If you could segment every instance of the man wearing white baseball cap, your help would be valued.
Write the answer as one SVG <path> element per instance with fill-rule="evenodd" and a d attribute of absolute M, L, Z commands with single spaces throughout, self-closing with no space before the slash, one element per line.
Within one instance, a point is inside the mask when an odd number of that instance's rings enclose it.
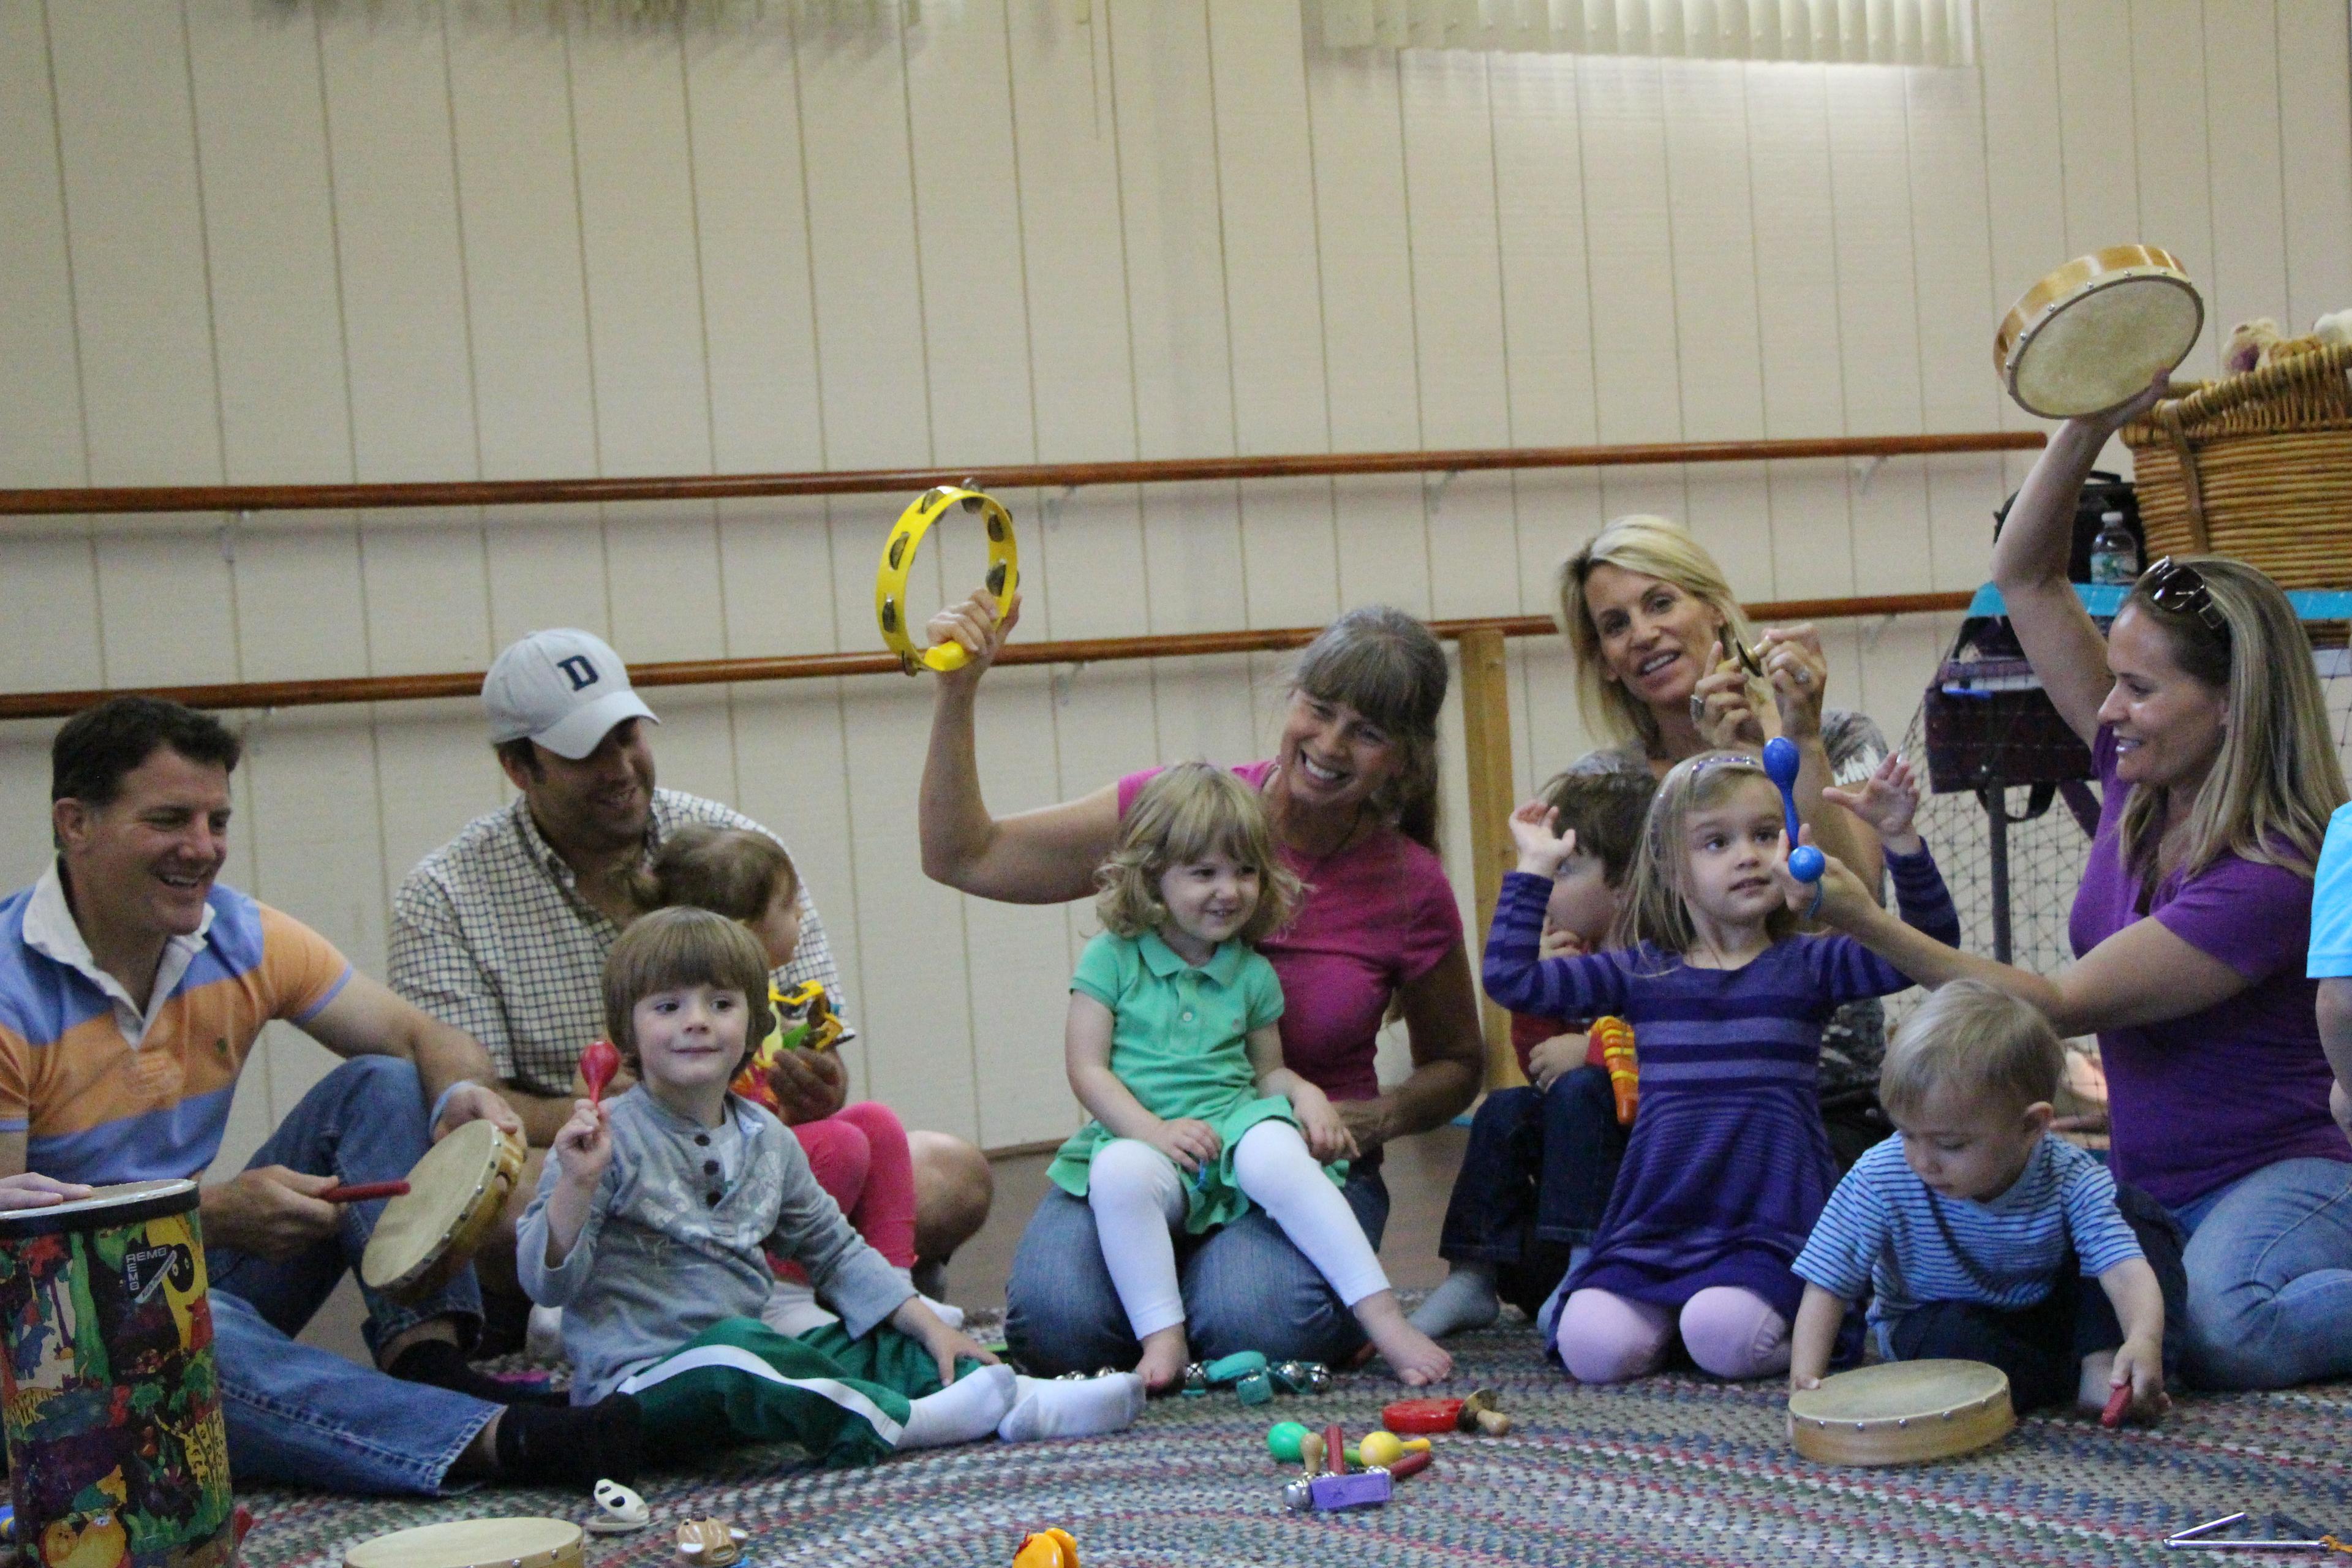
<path fill-rule="evenodd" d="M 494 750 L 519 798 L 475 821 L 413 868 L 394 898 L 389 971 L 393 988 L 425 1011 L 469 1034 L 488 1049 L 535 1147 L 531 1168 L 516 1188 L 516 1215 L 533 1192 L 541 1152 L 572 1113 L 580 1054 L 603 1030 L 600 981 L 605 956 L 635 911 L 621 876 L 643 867 L 669 833 L 690 822 L 775 834 L 722 804 L 656 786 L 649 729 L 660 721 L 633 689 L 625 665 L 604 640 L 583 630 L 535 631 L 500 652 L 482 687 Z M 984 1222 L 992 1193 L 987 1162 L 974 1146 L 941 1133 L 910 1132 L 917 1186 L 919 1276 L 938 1294 L 936 1266 Z M 817 981 L 845 1018 L 850 1014 L 824 925 L 803 876 L 798 891 L 802 934 L 792 963 L 773 977 L 780 987 Z M 845 1099 L 846 1074 L 834 1053 L 793 1053 L 794 1081 L 778 1083 L 793 1121 L 831 1115 Z M 515 1291 L 510 1247 L 485 1249 L 482 1282 L 493 1295 Z"/>
<path fill-rule="evenodd" d="M 482 694 L 495 745 L 526 740 L 574 763 L 587 758 L 617 726 L 630 718 L 659 721 L 634 690 L 625 667 L 606 643 L 586 631 L 562 629 L 533 633 L 505 648 L 486 676 Z"/>

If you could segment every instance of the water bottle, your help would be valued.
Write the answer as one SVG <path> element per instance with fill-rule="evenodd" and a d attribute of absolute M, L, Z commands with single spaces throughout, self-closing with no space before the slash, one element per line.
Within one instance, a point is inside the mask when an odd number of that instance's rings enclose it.
<path fill-rule="evenodd" d="M 2093 584 L 2129 585 L 2137 581 L 2140 572 L 2139 549 L 2119 510 L 2103 512 L 2100 529 L 2093 542 L 2089 559 L 2089 574 Z"/>

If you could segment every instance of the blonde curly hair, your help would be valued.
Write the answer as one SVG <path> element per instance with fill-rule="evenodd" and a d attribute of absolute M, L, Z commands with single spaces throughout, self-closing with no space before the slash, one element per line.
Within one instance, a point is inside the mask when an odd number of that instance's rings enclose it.
<path fill-rule="evenodd" d="M 1155 775 L 1139 794 L 1126 815 L 1117 848 L 1097 872 L 1097 911 L 1106 930 L 1129 939 L 1157 929 L 1171 917 L 1159 889 L 1165 870 L 1221 852 L 1260 875 L 1258 901 L 1236 938 L 1252 945 L 1287 923 L 1305 889 L 1276 855 L 1271 827 L 1259 795 L 1230 772 L 1203 761 L 1173 764 Z"/>

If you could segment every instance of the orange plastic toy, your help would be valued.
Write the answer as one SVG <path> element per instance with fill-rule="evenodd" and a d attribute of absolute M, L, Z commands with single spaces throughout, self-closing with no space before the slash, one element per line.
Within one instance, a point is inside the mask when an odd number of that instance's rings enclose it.
<path fill-rule="evenodd" d="M 1079 1557 L 1074 1538 L 1066 1531 L 1056 1527 L 1024 1537 L 1013 1561 L 1013 1568 L 1078 1568 Z"/>
<path fill-rule="evenodd" d="M 1590 1038 L 1600 1046 L 1614 1095 L 1616 1114 L 1621 1126 L 1632 1124 L 1638 1105 L 1638 1080 L 1634 1031 L 1623 1019 L 1612 1016 L 1595 1019 L 1589 1032 Z"/>

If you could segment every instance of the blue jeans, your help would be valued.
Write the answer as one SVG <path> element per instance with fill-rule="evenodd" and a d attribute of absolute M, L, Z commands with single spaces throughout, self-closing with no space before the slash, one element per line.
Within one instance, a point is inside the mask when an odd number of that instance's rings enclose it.
<path fill-rule="evenodd" d="M 1560 1075 L 1547 1090 L 1521 1087 L 1490 1092 L 1475 1114 L 1442 1229 L 1439 1254 L 1450 1263 L 1473 1262 L 1492 1267 L 1501 1297 L 1531 1315 L 1567 1270 L 1570 1248 L 1591 1241 L 1605 1211 L 1627 1135 L 1616 1120 L 1614 1096 L 1606 1069 L 1587 1065 Z"/>
<path fill-rule="evenodd" d="M 439 1388 L 397 1379 L 294 1339 L 349 1270 L 356 1271 L 383 1201 L 343 1205 L 340 1234 L 292 1257 L 274 1261 L 228 1247 L 207 1247 L 210 1299 L 233 1476 L 237 1482 L 282 1481 L 352 1493 L 437 1493 L 447 1470 L 500 1407 Z M 413 1065 L 379 1056 L 347 1060 L 311 1089 L 252 1158 L 248 1167 L 276 1165 L 355 1184 L 404 1178 L 429 1145 L 428 1110 Z M 412 1307 L 363 1289 L 370 1315 L 364 1331 L 372 1348 L 431 1318 L 451 1318 L 464 1339 L 479 1329 L 480 1295 L 469 1268 L 440 1291 Z"/>
<path fill-rule="evenodd" d="M 2172 1212 L 2190 1236 L 2184 1255 L 2189 1284 L 2187 1363 L 2190 1382 L 2210 1389 L 2268 1389 L 2352 1375 L 2352 1163 L 2306 1157 L 2277 1162 Z"/>
<path fill-rule="evenodd" d="M 1262 1209 L 1255 1209 L 1202 1238 L 1179 1237 L 1180 1283 L 1192 1353 L 1204 1362 L 1244 1350 L 1258 1350 L 1273 1360 L 1306 1359 L 1339 1365 L 1366 1342 L 1360 1326 L 1320 1275 Z M 1087 1204 L 1055 1186 L 1043 1197 L 1018 1246 L 1007 1290 L 1006 1335 L 1013 1357 L 1030 1373 L 1043 1376 L 1134 1365 L 1141 1354 L 1102 1257 L 1092 1212 Z M 1388 1217 L 1389 1197 L 1376 1162 L 1356 1162 L 1341 1191 L 1367 1237 L 1377 1248 Z"/>

